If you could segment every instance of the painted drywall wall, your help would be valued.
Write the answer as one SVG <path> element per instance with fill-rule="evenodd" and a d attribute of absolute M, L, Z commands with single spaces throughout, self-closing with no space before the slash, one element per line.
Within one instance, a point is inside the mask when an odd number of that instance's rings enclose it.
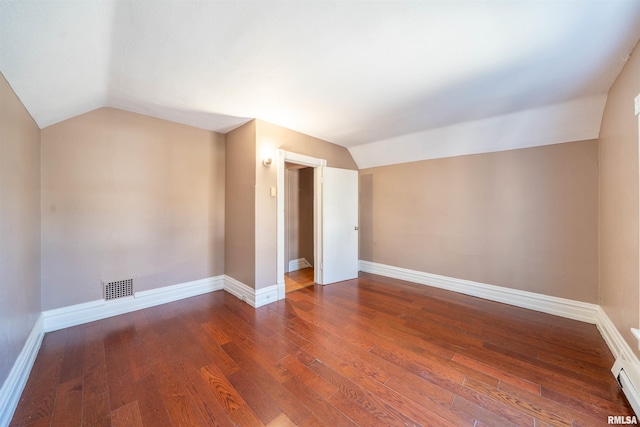
<path fill-rule="evenodd" d="M 0 386 L 4 383 L 24 345 L 41 311 L 40 258 L 40 130 L 11 88 L 1 73 L 0 76 L 0 255 L 0 329 Z"/>
<path fill-rule="evenodd" d="M 592 303 L 597 303 L 598 275 L 598 197 L 597 140 L 424 161 L 360 170 L 360 259 L 441 275 Z"/>
<path fill-rule="evenodd" d="M 255 266 L 256 282 L 256 289 L 275 285 L 277 280 L 277 244 L 276 223 L 277 219 L 276 204 L 276 197 L 271 196 L 271 189 L 277 188 L 277 176 L 275 163 L 270 167 L 266 167 L 262 164 L 262 160 L 265 155 L 275 156 L 278 149 L 293 152 L 327 160 L 327 166 L 348 169 L 358 169 L 347 148 L 256 119 L 256 149 L 255 168 L 256 184 L 255 188 L 256 240 L 256 262 Z"/>
<path fill-rule="evenodd" d="M 285 263 L 302 258 L 306 259 L 309 263 L 314 264 L 313 216 L 314 198 L 314 177 L 313 168 L 294 168 L 288 169 L 284 179 L 288 181 L 285 187 L 287 193 L 285 199 L 285 219 L 286 228 Z"/>
<path fill-rule="evenodd" d="M 255 287 L 255 184 L 255 163 L 256 155 L 255 134 L 256 124 L 252 121 L 226 134 L 226 161 L 225 192 L 227 196 L 225 207 L 225 274 L 251 287 Z"/>
<path fill-rule="evenodd" d="M 224 248 L 225 158 L 224 135 L 137 114 L 109 108 L 101 108 L 42 130 L 42 303 L 44 311 L 102 298 L 102 282 L 133 278 L 136 292 L 224 274 Z"/>
<path fill-rule="evenodd" d="M 639 213 L 638 118 L 634 113 L 634 99 L 640 92 L 640 47 L 637 46 L 609 92 L 602 121 L 599 142 L 600 188 L 600 304 L 632 349 L 640 356 L 637 341 L 630 332 L 631 327 L 637 328 L 639 324 Z"/>

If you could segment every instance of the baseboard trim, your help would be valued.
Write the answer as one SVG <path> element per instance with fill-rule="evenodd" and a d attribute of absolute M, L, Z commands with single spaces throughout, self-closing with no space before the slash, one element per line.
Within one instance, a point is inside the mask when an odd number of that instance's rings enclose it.
<path fill-rule="evenodd" d="M 277 292 L 278 300 L 280 300 L 285 299 L 286 295 L 286 286 L 284 281 L 280 281 L 282 282 L 278 282 L 276 286 L 277 288 Z"/>
<path fill-rule="evenodd" d="M 261 288 L 255 291 L 255 305 L 252 305 L 256 308 L 278 301 L 278 285 L 272 285 L 267 287 Z"/>
<path fill-rule="evenodd" d="M 287 271 L 291 272 L 299 270 L 305 268 L 309 268 L 313 266 L 305 259 L 307 258 L 300 258 L 293 260 L 289 261 L 289 270 Z"/>
<path fill-rule="evenodd" d="M 226 275 L 224 277 L 224 290 L 229 293 L 233 295 L 237 298 L 253 306 L 252 301 L 255 301 L 254 289 L 247 285 L 237 280 L 230 276 Z"/>
<path fill-rule="evenodd" d="M 12 418 L 32 369 L 43 339 L 45 333 L 44 328 L 43 316 L 40 315 L 32 329 L 21 352 L 15 362 L 6 380 L 0 389 L 0 426 L 8 426 Z"/>
<path fill-rule="evenodd" d="M 359 265 L 360 271 L 448 290 L 489 300 L 568 318 L 594 324 L 598 321 L 598 305 L 525 291 L 511 289 L 503 287 L 444 276 L 382 264 L 360 260 Z"/>
<path fill-rule="evenodd" d="M 613 375 L 620 384 L 624 393 L 637 415 L 640 415 L 638 411 L 637 393 L 633 391 L 640 385 L 640 361 L 601 306 L 598 309 L 596 326 L 615 359 L 615 362 L 611 370 Z M 631 388 L 627 382 L 622 379 L 622 370 L 626 371 L 625 379 L 631 382 Z"/>
<path fill-rule="evenodd" d="M 239 299 L 256 308 L 269 304 L 278 300 L 279 296 L 279 285 L 274 285 L 256 290 L 249 286 L 237 280 L 230 276 L 224 275 L 224 290 L 230 293 Z"/>
<path fill-rule="evenodd" d="M 44 331 L 49 332 L 147 308 L 219 290 L 225 290 L 255 308 L 274 302 L 284 297 L 284 283 L 255 290 L 249 286 L 227 275 L 218 276 L 165 287 L 146 291 L 136 292 L 134 296 L 111 301 L 98 300 L 43 312 Z"/>
<path fill-rule="evenodd" d="M 134 296 L 110 301 L 98 300 L 43 312 L 44 326 L 44 331 L 49 332 L 94 321 L 146 308 L 171 302 L 218 290 L 222 290 L 224 286 L 224 275 L 212 277 L 183 283 L 151 290 L 136 292 Z"/>
<path fill-rule="evenodd" d="M 607 345 L 616 359 L 622 359 L 632 364 L 639 373 L 640 371 L 640 361 L 613 323 L 601 306 L 598 305 L 596 325 Z"/>

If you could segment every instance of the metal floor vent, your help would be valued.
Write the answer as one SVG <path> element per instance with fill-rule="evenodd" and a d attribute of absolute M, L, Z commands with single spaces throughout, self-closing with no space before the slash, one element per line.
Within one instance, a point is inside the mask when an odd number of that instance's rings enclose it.
<path fill-rule="evenodd" d="M 110 282 L 103 282 L 104 292 L 104 300 L 111 300 L 131 296 L 133 295 L 133 279 L 125 279 L 127 280 L 122 280 Z"/>

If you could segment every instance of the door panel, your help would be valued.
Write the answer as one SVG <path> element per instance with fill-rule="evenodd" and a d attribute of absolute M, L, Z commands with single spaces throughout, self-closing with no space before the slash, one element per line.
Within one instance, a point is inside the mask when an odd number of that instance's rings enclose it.
<path fill-rule="evenodd" d="M 322 167 L 322 215 L 323 221 L 321 243 L 321 261 L 320 284 L 328 284 L 356 278 L 358 273 L 358 172 L 353 170 Z"/>

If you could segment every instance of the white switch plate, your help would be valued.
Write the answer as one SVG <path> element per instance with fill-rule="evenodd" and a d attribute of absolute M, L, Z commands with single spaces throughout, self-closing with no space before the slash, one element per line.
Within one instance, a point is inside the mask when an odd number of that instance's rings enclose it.
<path fill-rule="evenodd" d="M 276 187 L 270 187 L 270 196 L 272 197 L 276 197 Z"/>

